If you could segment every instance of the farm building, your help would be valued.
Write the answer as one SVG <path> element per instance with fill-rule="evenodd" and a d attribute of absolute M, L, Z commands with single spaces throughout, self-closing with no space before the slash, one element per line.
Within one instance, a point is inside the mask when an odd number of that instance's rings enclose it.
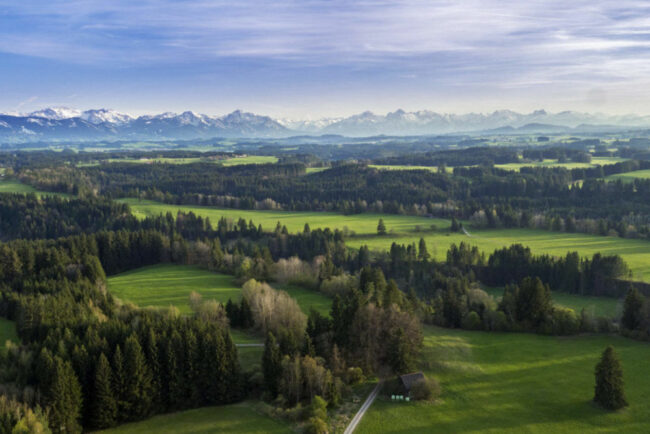
<path fill-rule="evenodd" d="M 410 394 L 411 388 L 417 381 L 421 380 L 425 380 L 425 375 L 421 372 L 416 372 L 412 373 L 406 374 L 400 376 L 400 383 L 403 388 L 404 394 L 406 395 Z"/>

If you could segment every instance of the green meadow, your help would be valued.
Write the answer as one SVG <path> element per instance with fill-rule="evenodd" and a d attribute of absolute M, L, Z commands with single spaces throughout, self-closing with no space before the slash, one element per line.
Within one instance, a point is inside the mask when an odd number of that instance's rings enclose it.
<path fill-rule="evenodd" d="M 433 172 L 438 172 L 438 167 L 434 166 L 428 166 L 406 165 L 369 165 L 369 167 L 381 170 L 427 170 Z M 445 169 L 447 173 L 453 173 L 453 167 L 446 167 Z"/>
<path fill-rule="evenodd" d="M 579 314 L 583 308 L 588 312 L 592 313 L 598 317 L 604 317 L 615 318 L 619 317 L 622 312 L 622 300 L 609 297 L 602 297 L 577 295 L 552 291 L 552 298 L 555 304 L 572 309 Z M 502 297 L 504 288 L 488 288 L 487 286 L 484 290 L 498 300 Z"/>
<path fill-rule="evenodd" d="M 293 233 L 303 230 L 306 222 L 312 229 L 328 227 L 332 229 L 337 228 L 342 230 L 345 228 L 358 234 L 372 234 L 376 233 L 378 221 L 382 217 L 389 229 L 398 232 L 405 232 L 414 231 L 418 226 L 424 230 L 429 230 L 432 224 L 440 228 L 449 226 L 449 222 L 442 219 L 434 219 L 422 217 L 387 214 L 375 214 L 369 213 L 350 215 L 345 215 L 329 212 L 262 211 L 254 210 L 224 209 L 212 207 L 184 205 L 171 205 L 154 201 L 129 198 L 119 200 L 129 205 L 134 215 L 140 218 L 155 216 L 169 212 L 175 215 L 178 211 L 191 212 L 209 218 L 214 225 L 223 216 L 236 222 L 241 217 L 247 221 L 251 220 L 256 224 L 261 224 L 264 230 L 271 231 L 275 228 L 278 221 L 287 226 L 288 230 Z"/>
<path fill-rule="evenodd" d="M 307 167 L 306 169 L 306 173 L 308 174 L 321 172 L 329 169 L 329 167 Z"/>
<path fill-rule="evenodd" d="M 24 194 L 35 193 L 38 197 L 45 196 L 52 196 L 69 197 L 69 195 L 62 193 L 56 193 L 50 192 L 40 191 L 29 185 L 22 183 L 15 179 L 4 179 L 0 181 L 0 193 L 19 193 Z"/>
<path fill-rule="evenodd" d="M 625 182 L 631 182 L 637 179 L 650 179 L 650 169 L 645 170 L 640 170 L 611 175 L 604 178 L 609 181 L 621 180 Z"/>
<path fill-rule="evenodd" d="M 262 164 L 277 163 L 278 158 L 273 156 L 266 156 L 249 155 L 245 156 L 239 156 L 230 158 L 222 159 L 207 157 L 173 158 L 164 157 L 156 158 L 128 159 L 129 158 L 119 159 L 110 159 L 105 161 L 113 163 L 118 162 L 123 163 L 146 164 L 156 163 L 175 164 L 188 164 L 202 162 L 212 163 L 223 166 L 232 166 L 248 164 Z"/>
<path fill-rule="evenodd" d="M 577 251 L 582 257 L 591 257 L 594 253 L 611 254 L 619 254 L 628 264 L 633 273 L 633 279 L 639 280 L 650 281 L 650 244 L 646 241 L 575 233 L 553 232 L 543 230 L 527 229 L 497 229 L 473 230 L 470 226 L 469 230 L 471 237 L 461 233 L 450 233 L 445 231 L 429 232 L 421 234 L 397 234 L 393 236 L 365 236 L 353 237 L 345 241 L 347 246 L 357 248 L 363 245 L 367 245 L 373 250 L 387 250 L 393 242 L 404 244 L 417 243 L 422 236 L 425 240 L 429 251 L 437 260 L 444 260 L 448 249 L 451 244 L 468 243 L 477 247 L 488 254 L 497 249 L 517 243 L 530 247 L 531 251 L 536 254 L 548 254 L 558 256 L 563 256 L 569 251 Z M 390 231 L 390 225 L 386 225 Z"/>
<path fill-rule="evenodd" d="M 328 227 L 342 229 L 346 228 L 355 234 L 346 240 L 346 246 L 357 248 L 365 244 L 375 251 L 388 250 L 393 242 L 404 244 L 417 243 L 421 237 L 425 239 L 430 253 L 438 260 L 444 260 L 448 249 L 453 244 L 464 242 L 474 245 L 488 254 L 499 248 L 517 243 L 530 247 L 535 254 L 565 255 L 569 251 L 578 251 L 581 256 L 590 258 L 594 253 L 611 254 L 619 254 L 629 265 L 633 273 L 633 279 L 650 281 L 650 245 L 647 241 L 576 233 L 553 232 L 533 229 L 482 229 L 478 230 L 468 227 L 471 237 L 461 233 L 448 233 L 450 222 L 444 219 L 388 214 L 373 214 L 369 213 L 350 215 L 322 212 L 259 211 L 253 210 L 222 209 L 211 207 L 176 205 L 169 205 L 153 201 L 133 199 L 123 199 L 122 201 L 129 204 L 134 214 L 141 218 L 168 212 L 175 213 L 180 210 L 207 217 L 214 223 L 223 216 L 236 221 L 240 217 L 262 225 L 265 230 L 272 230 L 279 220 L 291 232 L 301 231 L 307 221 L 312 229 Z M 385 236 L 376 236 L 376 229 L 379 218 L 383 218 L 389 234 Z M 435 231 L 430 230 L 432 225 L 436 227 Z"/>
<path fill-rule="evenodd" d="M 591 163 L 579 163 L 571 162 L 561 163 L 555 159 L 546 159 L 542 161 L 537 161 L 503 164 L 496 164 L 494 167 L 507 170 L 519 171 L 523 167 L 560 167 L 568 169 L 581 168 L 591 168 L 604 165 L 613 164 L 628 160 L 624 158 L 614 157 L 593 157 Z"/>
<path fill-rule="evenodd" d="M 1 317 L 0 318 L 0 350 L 4 349 L 7 341 L 18 342 L 18 337 L 16 331 L 16 327 L 14 322 Z"/>
<path fill-rule="evenodd" d="M 561 163 L 555 159 L 546 159 L 542 161 L 523 161 L 518 163 L 496 164 L 493 167 L 506 170 L 518 171 L 523 167 L 562 167 L 567 169 L 582 168 L 590 168 L 604 165 L 613 164 L 628 160 L 624 158 L 614 157 L 593 157 L 591 163 L 579 163 L 569 162 Z M 427 170 L 437 172 L 439 167 L 431 166 L 403 165 L 369 165 L 369 167 L 385 170 Z M 447 173 L 453 173 L 453 167 L 446 167 Z"/>
<path fill-rule="evenodd" d="M 111 294 L 123 301 L 133 303 L 141 307 L 150 307 L 165 308 L 172 305 L 178 308 L 181 313 L 190 313 L 189 296 L 193 290 L 202 295 L 204 300 L 213 299 L 225 304 L 229 298 L 237 302 L 241 297 L 241 288 L 233 283 L 233 276 L 216 273 L 193 266 L 169 264 L 159 264 L 128 271 L 108 278 L 108 287 Z M 329 314 L 332 300 L 321 293 L 295 286 L 271 284 L 274 288 L 286 291 L 296 301 L 306 315 L 312 308 L 325 315 Z M 263 349 L 259 347 L 239 347 L 238 352 L 240 362 L 243 368 L 249 371 L 259 368 Z M 263 338 L 238 329 L 231 329 L 232 340 L 238 344 L 256 344 L 263 343 Z"/>
<path fill-rule="evenodd" d="M 178 433 L 193 434 L 200 434 L 223 433 L 269 434 L 292 433 L 288 424 L 271 418 L 262 414 L 258 408 L 259 404 L 249 401 L 240 403 L 222 406 L 206 407 L 168 414 L 158 415 L 144 421 L 126 424 L 115 428 L 98 432 L 106 434 L 147 434 L 151 433 L 164 434 L 174 434 Z"/>
<path fill-rule="evenodd" d="M 233 283 L 233 276 L 216 273 L 193 266 L 189 266 L 170 264 L 159 264 L 128 271 L 108 278 L 108 287 L 111 294 L 123 301 L 133 303 L 141 307 L 167 307 L 171 305 L 175 306 L 183 313 L 190 313 L 189 296 L 192 291 L 201 294 L 204 300 L 213 299 L 225 304 L 229 298 L 237 302 L 241 297 L 241 288 Z M 330 311 L 331 299 L 320 293 L 291 285 L 271 285 L 285 291 L 298 302 L 304 312 L 308 313 L 313 308 L 324 314 Z"/>
<path fill-rule="evenodd" d="M 428 375 L 439 380 L 442 392 L 437 403 L 407 402 L 394 403 L 385 397 L 379 398 L 368 410 L 355 433 L 419 433 L 442 432 L 531 433 L 558 433 L 607 432 L 650 433 L 650 407 L 648 403 L 650 387 L 650 376 L 647 371 L 650 358 L 650 344 L 615 336 L 596 335 L 565 337 L 554 337 L 530 334 L 474 332 L 425 327 L 424 347 L 420 367 Z M 613 345 L 621 358 L 629 407 L 619 412 L 605 411 L 592 404 L 594 389 L 594 368 L 602 352 L 609 345 Z"/>

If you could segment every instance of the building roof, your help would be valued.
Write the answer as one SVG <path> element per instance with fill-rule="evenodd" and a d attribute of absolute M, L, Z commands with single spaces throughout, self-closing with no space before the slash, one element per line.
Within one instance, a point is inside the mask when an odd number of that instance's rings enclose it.
<path fill-rule="evenodd" d="M 421 372 L 415 372 L 413 373 L 405 374 L 400 376 L 400 378 L 403 384 L 407 391 L 411 391 L 410 390 L 413 384 L 417 381 L 421 379 L 424 380 L 425 378 L 423 373 Z"/>

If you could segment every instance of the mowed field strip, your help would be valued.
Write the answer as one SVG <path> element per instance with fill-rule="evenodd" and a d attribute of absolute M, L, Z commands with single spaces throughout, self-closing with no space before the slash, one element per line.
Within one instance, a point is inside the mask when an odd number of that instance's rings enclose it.
<path fill-rule="evenodd" d="M 556 337 L 529 334 L 461 331 L 425 326 L 424 331 L 424 346 L 420 367 L 426 374 L 439 380 L 442 392 L 439 400 L 435 404 L 420 402 L 392 402 L 384 397 L 376 400 L 361 422 L 355 433 L 428 433 L 432 432 L 539 433 L 560 433 L 607 432 L 650 433 L 650 377 L 647 371 L 650 358 L 650 344 L 620 337 L 597 335 L 588 336 Z M 594 389 L 594 368 L 603 350 L 610 344 L 614 346 L 622 361 L 627 396 L 630 406 L 623 411 L 609 412 L 592 405 Z"/>
<path fill-rule="evenodd" d="M 196 206 L 170 205 L 152 201 L 140 201 L 136 199 L 124 199 L 131 207 L 133 213 L 140 218 L 162 214 L 169 212 L 175 215 L 179 210 L 207 217 L 215 224 L 222 216 L 235 221 L 240 218 L 262 225 L 263 229 L 272 231 L 279 220 L 291 232 L 301 231 L 307 222 L 312 229 L 326 227 L 342 229 L 346 228 L 356 234 L 346 240 L 346 246 L 357 248 L 367 244 L 371 250 L 389 250 L 392 243 L 406 244 L 417 243 L 421 237 L 425 239 L 430 253 L 438 260 L 444 260 L 448 249 L 453 244 L 464 242 L 474 245 L 487 254 L 497 249 L 518 243 L 530 248 L 534 254 L 548 254 L 556 256 L 563 256 L 570 251 L 577 251 L 582 257 L 590 257 L 596 252 L 604 255 L 619 254 L 628 264 L 636 280 L 650 281 L 650 242 L 643 240 L 628 239 L 576 233 L 554 232 L 532 229 L 469 229 L 471 236 L 460 233 L 448 233 L 450 222 L 444 219 L 388 214 L 366 214 L 344 215 L 333 213 L 243 210 Z M 389 233 L 385 236 L 376 236 L 376 229 L 379 218 L 383 219 Z M 436 227 L 436 231 L 430 231 L 432 225 Z"/>

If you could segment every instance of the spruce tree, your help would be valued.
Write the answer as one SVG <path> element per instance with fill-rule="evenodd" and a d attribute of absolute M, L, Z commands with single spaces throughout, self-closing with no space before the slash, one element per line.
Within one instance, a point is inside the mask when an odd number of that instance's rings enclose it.
<path fill-rule="evenodd" d="M 643 318 L 643 310 L 644 298 L 636 288 L 632 288 L 627 295 L 624 302 L 624 312 L 621 321 L 624 327 L 630 330 L 635 330 L 641 325 Z"/>
<path fill-rule="evenodd" d="M 124 357 L 125 391 L 125 400 L 128 404 L 129 410 L 129 419 L 136 420 L 147 416 L 151 410 L 152 396 L 151 374 L 141 347 L 135 335 L 131 335 L 125 342 Z"/>
<path fill-rule="evenodd" d="M 243 328 L 249 328 L 253 326 L 254 322 L 252 310 L 248 301 L 246 298 L 242 298 L 239 310 L 239 314 L 240 326 Z"/>
<path fill-rule="evenodd" d="M 92 424 L 97 428 L 107 428 L 112 426 L 116 423 L 117 409 L 117 403 L 113 392 L 112 375 L 112 371 L 107 358 L 103 353 L 101 353 L 96 368 L 94 386 L 94 397 L 91 402 Z"/>
<path fill-rule="evenodd" d="M 430 258 L 430 254 L 429 254 L 427 249 L 425 240 L 422 238 L 420 238 L 419 245 L 418 260 L 427 262 Z"/>
<path fill-rule="evenodd" d="M 73 369 L 69 362 L 64 362 L 60 357 L 56 356 L 53 360 L 53 370 L 50 384 L 48 389 L 45 394 L 46 398 L 46 403 L 49 408 L 49 421 L 51 429 L 55 433 L 81 433 L 81 427 L 79 421 L 81 412 L 82 398 L 81 387 Z"/>
<path fill-rule="evenodd" d="M 120 346 L 117 345 L 113 355 L 113 388 L 118 410 L 118 421 L 122 421 L 126 420 L 128 409 L 128 404 L 125 399 L 126 393 L 126 377 L 124 371 L 124 360 Z"/>
<path fill-rule="evenodd" d="M 275 338 L 272 333 L 268 333 L 265 343 L 264 351 L 262 361 L 262 367 L 265 385 L 267 390 L 272 398 L 275 398 L 278 394 L 280 378 L 282 373 L 282 356 Z"/>
<path fill-rule="evenodd" d="M 380 235 L 386 235 L 386 227 L 384 223 L 383 219 L 379 219 L 378 225 L 377 228 L 377 234 Z"/>
<path fill-rule="evenodd" d="M 306 356 L 315 357 L 315 348 L 313 344 L 313 342 L 310 336 L 306 331 L 303 340 L 302 356 Z"/>
<path fill-rule="evenodd" d="M 413 364 L 411 347 L 409 347 L 408 340 L 405 338 L 403 329 L 400 326 L 393 334 L 389 341 L 388 354 L 389 364 L 395 374 L 402 374 L 411 370 Z"/>
<path fill-rule="evenodd" d="M 612 346 L 608 346 L 603 353 L 600 361 L 596 366 L 595 374 L 596 380 L 594 401 L 604 408 L 611 410 L 616 410 L 624 407 L 628 405 L 624 392 L 623 374 L 621 365 L 617 355 Z"/>

